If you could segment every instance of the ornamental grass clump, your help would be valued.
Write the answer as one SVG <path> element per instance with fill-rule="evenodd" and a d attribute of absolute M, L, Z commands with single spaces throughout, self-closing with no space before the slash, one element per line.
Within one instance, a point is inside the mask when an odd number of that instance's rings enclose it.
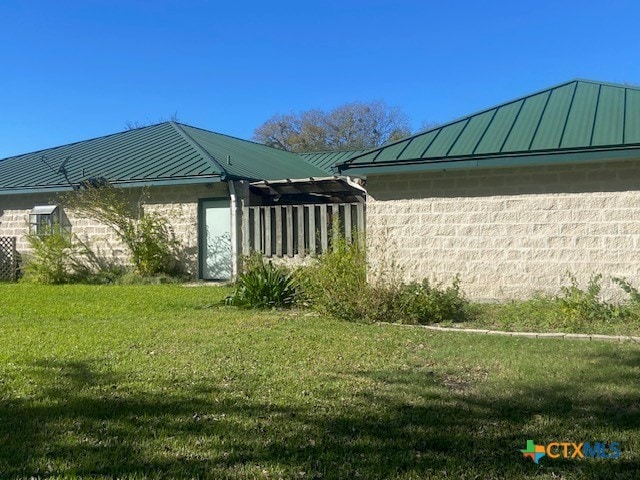
<path fill-rule="evenodd" d="M 248 308 L 265 308 L 288 307 L 295 305 L 299 297 L 298 285 L 292 273 L 285 268 L 276 266 L 270 262 L 266 262 L 260 257 L 251 260 L 243 273 L 239 275 L 233 293 L 225 299 L 225 304 Z"/>

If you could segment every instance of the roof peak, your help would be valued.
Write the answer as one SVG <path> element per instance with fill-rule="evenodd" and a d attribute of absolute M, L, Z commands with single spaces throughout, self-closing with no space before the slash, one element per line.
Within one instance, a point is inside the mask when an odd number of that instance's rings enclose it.
<path fill-rule="evenodd" d="M 208 159 L 214 166 L 218 168 L 223 179 L 226 179 L 229 173 L 217 159 L 190 135 L 184 130 L 183 126 L 179 123 L 174 121 L 169 121 L 170 124 L 182 138 L 204 157 Z"/>

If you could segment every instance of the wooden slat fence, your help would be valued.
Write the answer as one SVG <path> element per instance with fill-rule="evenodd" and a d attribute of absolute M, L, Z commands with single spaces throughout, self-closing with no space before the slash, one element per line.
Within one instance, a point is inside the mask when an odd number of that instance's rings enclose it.
<path fill-rule="evenodd" d="M 255 250 L 267 257 L 289 257 L 321 254 L 329 248 L 335 235 L 342 235 L 351 242 L 356 238 L 358 232 L 365 232 L 365 206 L 361 203 L 342 203 L 340 204 L 317 204 L 247 207 L 243 208 L 242 225 L 242 253 L 248 255 Z"/>
<path fill-rule="evenodd" d="M 0 237 L 0 281 L 17 281 L 18 259 L 18 255 L 16 249 L 16 237 Z"/>

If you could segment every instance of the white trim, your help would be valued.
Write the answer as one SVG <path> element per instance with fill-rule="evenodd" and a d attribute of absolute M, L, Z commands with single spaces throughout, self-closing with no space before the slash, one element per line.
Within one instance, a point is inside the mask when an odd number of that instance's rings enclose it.
<path fill-rule="evenodd" d="M 50 215 L 59 207 L 56 205 L 37 205 L 32 208 L 30 215 Z"/>

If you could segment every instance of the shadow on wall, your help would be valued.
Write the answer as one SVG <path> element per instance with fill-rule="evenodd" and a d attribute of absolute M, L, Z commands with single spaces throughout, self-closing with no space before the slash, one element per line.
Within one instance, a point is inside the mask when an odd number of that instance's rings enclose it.
<path fill-rule="evenodd" d="M 451 170 L 406 174 L 396 174 L 370 176 L 367 182 L 367 190 L 377 200 L 391 200 L 415 198 L 479 197 L 505 195 L 607 192 L 621 192 L 640 189 L 640 162 L 586 163 L 582 165 L 565 165 L 492 169 Z"/>
<path fill-rule="evenodd" d="M 198 268 L 198 246 L 185 247 L 181 245 L 180 246 L 177 252 L 177 260 L 184 270 L 184 274 L 188 275 L 190 278 L 194 278 L 197 276 Z"/>
<path fill-rule="evenodd" d="M 205 272 L 205 278 L 216 279 L 221 279 L 225 280 L 231 278 L 232 274 L 231 264 L 232 258 L 231 237 L 230 233 L 224 233 L 221 235 L 215 235 L 208 226 L 206 232 L 207 247 L 206 252 L 207 255 L 204 266 Z"/>
<path fill-rule="evenodd" d="M 237 391 L 204 375 L 195 383 L 182 384 L 179 378 L 157 378 L 149 393 L 123 374 L 104 370 L 104 359 L 78 361 L 50 360 L 20 366 L 24 375 L 42 388 L 33 396 L 11 393 L 5 383 L 0 384 L 0 439 L 0 470 L 6 478 L 59 475 L 170 478 L 224 478 L 269 465 L 284 469 L 288 479 L 305 471 L 304 478 L 391 478 L 403 475 L 413 478 L 518 478 L 538 475 L 562 478 L 634 478 L 640 468 L 636 445 L 626 445 L 634 454 L 617 460 L 543 461 L 539 466 L 521 458 L 526 439 L 554 440 L 553 435 L 574 432 L 576 437 L 557 440 L 589 441 L 591 432 L 600 440 L 617 441 L 615 435 L 640 429 L 639 396 L 627 394 L 604 395 L 591 390 L 590 386 L 605 384 L 613 390 L 639 382 L 640 353 L 628 351 L 590 359 L 584 371 L 566 371 L 566 378 L 541 386 L 523 379 L 507 392 L 479 395 L 474 378 L 456 378 L 423 369 L 353 371 L 352 380 L 367 383 L 372 379 L 385 387 L 354 394 L 345 408 L 331 407 L 332 390 L 313 392 L 315 400 L 294 406 L 257 400 L 261 395 Z M 243 384 L 261 386 L 267 381 L 248 369 L 243 374 Z M 615 361 L 622 376 L 612 379 L 598 373 Z M 588 373 L 589 385 L 580 386 Z"/>

